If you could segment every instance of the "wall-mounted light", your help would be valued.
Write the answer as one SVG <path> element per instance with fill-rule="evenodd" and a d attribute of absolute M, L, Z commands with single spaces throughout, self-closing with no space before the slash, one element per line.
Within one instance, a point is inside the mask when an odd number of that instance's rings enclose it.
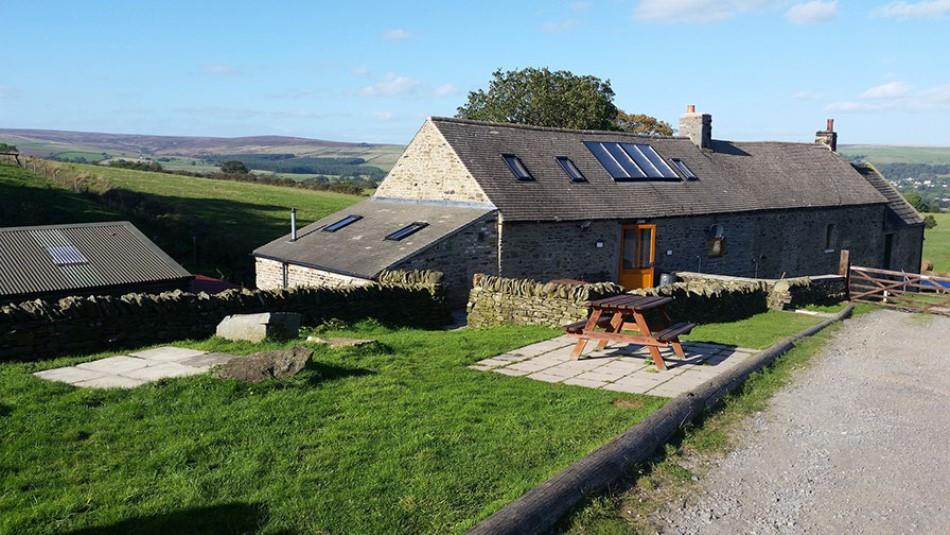
<path fill-rule="evenodd" d="M 595 247 L 598 248 L 602 248 L 605 246 L 605 242 L 603 240 L 599 240 L 595 242 Z"/>

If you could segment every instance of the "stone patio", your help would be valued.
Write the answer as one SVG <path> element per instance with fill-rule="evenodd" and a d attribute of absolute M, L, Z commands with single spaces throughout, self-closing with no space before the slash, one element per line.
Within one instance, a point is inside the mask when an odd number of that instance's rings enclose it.
<path fill-rule="evenodd" d="M 577 339 L 565 335 L 480 361 L 469 368 L 513 376 L 521 376 L 541 381 L 664 397 L 675 397 L 695 388 L 754 355 L 758 350 L 711 344 L 684 342 L 686 359 L 680 360 L 669 350 L 662 351 L 669 370 L 659 372 L 653 364 L 646 347 L 634 345 L 622 346 L 609 346 L 603 350 L 592 351 L 596 344 L 588 343 L 588 350 L 580 360 L 572 361 L 570 353 Z"/>
<path fill-rule="evenodd" d="M 189 349 L 165 346 L 118 356 L 114 356 L 67 367 L 52 369 L 34 373 L 35 376 L 46 380 L 62 382 L 78 387 L 99 388 L 131 388 L 162 379 L 195 375 L 206 372 L 213 366 L 224 363 L 237 357 L 222 353 L 211 353 Z"/>

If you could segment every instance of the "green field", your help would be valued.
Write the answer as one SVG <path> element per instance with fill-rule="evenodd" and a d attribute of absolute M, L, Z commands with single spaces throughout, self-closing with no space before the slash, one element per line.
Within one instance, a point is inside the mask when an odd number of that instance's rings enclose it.
<path fill-rule="evenodd" d="M 0 226 L 25 226 L 30 225 L 106 221 L 123 219 L 122 214 L 99 203 L 93 198 L 55 187 L 46 180 L 20 168 L 10 165 L 0 164 Z"/>
<path fill-rule="evenodd" d="M 49 180 L 9 165 L 0 165 L 0 186 L 8 190 L 0 205 L 5 225 L 39 224 L 92 221 L 106 219 L 127 219 L 137 225 L 179 262 L 196 272 L 229 277 L 249 284 L 253 277 L 253 265 L 249 255 L 253 249 L 289 232 L 289 209 L 297 208 L 299 225 L 304 225 L 360 201 L 362 197 L 335 193 L 223 180 L 208 179 L 80 164 L 61 164 L 64 168 L 87 172 L 105 178 L 112 187 L 140 194 L 140 202 L 132 206 L 110 207 L 102 197 L 93 194 L 79 195 L 54 187 Z M 32 199 L 26 204 L 16 200 L 24 196 Z M 44 213 L 55 213 L 55 217 L 45 217 Z"/>
<path fill-rule="evenodd" d="M 874 164 L 904 163 L 913 164 L 929 164 L 933 165 L 950 164 L 950 147 L 904 146 L 874 145 L 840 145 L 839 152 L 848 157 L 858 156 L 865 156 L 866 160 Z"/>
<path fill-rule="evenodd" d="M 950 273 L 950 213 L 940 213 L 938 214 L 932 214 L 938 223 L 936 227 L 925 232 L 924 259 L 934 263 L 934 271 L 944 273 Z"/>

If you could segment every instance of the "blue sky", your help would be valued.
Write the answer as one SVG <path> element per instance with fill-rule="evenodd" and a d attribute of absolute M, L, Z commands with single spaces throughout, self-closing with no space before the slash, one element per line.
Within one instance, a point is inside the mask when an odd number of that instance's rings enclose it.
<path fill-rule="evenodd" d="M 238 136 L 272 134 L 355 141 L 407 143 L 427 115 L 452 115 L 468 91 L 486 86 L 492 70 L 547 66 L 610 79 L 621 109 L 654 115 L 674 124 L 689 102 L 714 115 L 714 138 L 745 140 L 810 140 L 828 117 L 836 117 L 841 143 L 872 143 L 950 145 L 950 0 L 901 1 L 797 0 L 607 0 L 527 2 L 211 2 L 3 1 L 0 6 L 4 27 L 0 40 L 7 60 L 0 71 L 0 126 L 173 135 Z"/>

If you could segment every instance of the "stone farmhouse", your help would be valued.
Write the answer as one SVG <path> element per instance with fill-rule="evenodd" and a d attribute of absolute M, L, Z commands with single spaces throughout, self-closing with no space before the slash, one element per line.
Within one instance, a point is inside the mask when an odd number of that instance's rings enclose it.
<path fill-rule="evenodd" d="M 444 272 L 448 295 L 455 304 L 464 302 L 474 272 L 544 280 L 615 281 L 629 288 L 654 286 L 662 273 L 685 271 L 768 278 L 835 273 L 841 249 L 849 249 L 854 264 L 914 272 L 920 271 L 923 235 L 923 220 L 870 165 L 853 165 L 836 153 L 837 137 L 831 119 L 813 143 L 723 141 L 712 139 L 712 118 L 690 106 L 679 122 L 680 137 L 650 137 L 620 132 L 570 130 L 433 117 L 427 120 L 371 198 L 254 250 L 259 288 L 364 284 L 385 270 L 426 268 Z"/>

